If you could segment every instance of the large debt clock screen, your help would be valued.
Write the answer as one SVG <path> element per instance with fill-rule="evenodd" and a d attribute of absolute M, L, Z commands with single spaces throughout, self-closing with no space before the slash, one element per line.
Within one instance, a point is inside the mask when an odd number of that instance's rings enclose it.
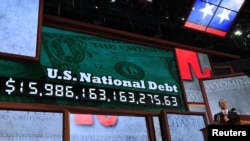
<path fill-rule="evenodd" d="M 19 62 L 13 62 L 5 60 L 1 60 L 3 65 L 0 69 L 5 70 L 0 72 L 0 97 L 7 98 L 16 96 L 25 98 L 28 97 L 36 99 L 41 98 L 51 99 L 71 101 L 70 104 L 79 102 L 84 105 L 99 105 L 107 107 L 128 107 L 132 108 L 139 107 L 143 108 L 152 107 L 175 109 L 184 109 L 184 100 L 178 76 L 176 64 L 173 51 L 165 50 L 132 43 L 124 42 L 86 34 L 44 26 L 43 31 L 40 63 L 36 64 L 30 64 Z"/>

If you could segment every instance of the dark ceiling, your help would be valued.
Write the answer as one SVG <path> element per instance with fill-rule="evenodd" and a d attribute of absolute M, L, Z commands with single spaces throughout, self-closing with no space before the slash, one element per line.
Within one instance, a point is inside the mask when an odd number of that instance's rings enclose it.
<path fill-rule="evenodd" d="M 250 55 L 250 1 L 246 0 L 230 30 L 226 37 L 220 37 L 185 28 L 184 27 L 184 22 L 190 11 L 195 0 L 155 0 L 151 3 L 145 1 L 147 0 L 118 0 L 111 2 L 115 0 L 44 0 L 44 13 L 50 15 L 57 16 L 70 19 L 112 28 L 137 34 L 144 35 L 165 40 L 207 49 L 241 56 L 241 58 L 248 58 Z M 234 35 L 235 29 L 239 29 L 243 30 L 243 34 L 239 36 Z"/>

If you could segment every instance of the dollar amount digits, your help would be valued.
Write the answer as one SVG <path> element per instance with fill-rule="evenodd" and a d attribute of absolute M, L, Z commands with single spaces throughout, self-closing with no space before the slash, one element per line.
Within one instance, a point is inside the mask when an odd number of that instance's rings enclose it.
<path fill-rule="evenodd" d="M 74 87 L 72 86 L 58 84 L 54 84 L 48 83 L 40 84 L 37 82 L 30 81 L 32 82 L 20 81 L 14 80 L 13 78 L 9 78 L 11 79 L 7 80 L 5 84 L 6 84 L 5 92 L 9 95 L 16 94 L 20 94 L 46 96 L 66 97 L 72 98 L 73 96 L 74 98 L 74 93 L 72 89 Z"/>
<path fill-rule="evenodd" d="M 125 102 L 139 104 L 147 104 L 149 103 L 155 105 L 159 105 L 174 106 L 178 106 L 177 97 L 173 96 L 162 95 L 158 94 L 154 94 L 138 92 L 138 93 L 126 91 L 113 91 L 114 99 L 116 100 L 118 96 L 119 103 L 120 102 Z"/>
<path fill-rule="evenodd" d="M 149 105 L 160 106 L 167 107 L 165 106 L 178 107 L 179 100 L 178 96 L 173 95 L 145 93 L 146 92 L 124 90 L 109 88 L 95 87 L 85 86 L 78 84 L 65 84 L 53 83 L 30 81 L 25 79 L 9 78 L 4 78 L 4 81 L 1 81 L 1 87 L 0 92 L 9 95 L 16 95 L 33 96 L 46 97 L 61 98 L 78 100 L 95 101 L 100 101 L 110 103 L 108 102 L 123 103 L 139 105 Z M 0 79 L 3 80 L 3 78 Z"/>

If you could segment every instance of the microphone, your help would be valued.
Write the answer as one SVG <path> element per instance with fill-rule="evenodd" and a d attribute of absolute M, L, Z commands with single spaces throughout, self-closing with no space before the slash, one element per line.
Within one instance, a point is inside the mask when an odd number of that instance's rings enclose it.
<path fill-rule="evenodd" d="M 239 110 L 235 108 L 231 108 L 230 112 L 231 110 L 231 112 L 236 111 L 238 111 L 242 116 L 242 112 Z"/>
<path fill-rule="evenodd" d="M 230 112 L 231 110 L 232 112 L 236 110 L 235 108 L 231 108 Z"/>

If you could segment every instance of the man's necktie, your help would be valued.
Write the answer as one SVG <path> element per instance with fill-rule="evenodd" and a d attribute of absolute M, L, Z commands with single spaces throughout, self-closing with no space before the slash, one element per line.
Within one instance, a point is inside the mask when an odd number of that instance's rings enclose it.
<path fill-rule="evenodd" d="M 223 114 L 226 115 L 227 115 L 227 111 L 223 111 Z"/>

